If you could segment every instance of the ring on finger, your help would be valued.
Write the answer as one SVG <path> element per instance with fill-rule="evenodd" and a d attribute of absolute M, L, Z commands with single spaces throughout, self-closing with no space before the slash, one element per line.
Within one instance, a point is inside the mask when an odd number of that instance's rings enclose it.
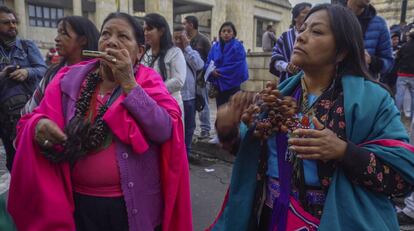
<path fill-rule="evenodd" d="M 47 139 L 45 139 L 43 143 L 43 146 L 49 146 L 47 145 L 51 142 Z"/>

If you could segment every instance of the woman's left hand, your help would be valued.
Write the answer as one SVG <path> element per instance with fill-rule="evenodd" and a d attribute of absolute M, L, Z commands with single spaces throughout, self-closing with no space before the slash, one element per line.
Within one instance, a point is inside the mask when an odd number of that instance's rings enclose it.
<path fill-rule="evenodd" d="M 325 128 L 323 124 L 314 116 L 313 123 L 316 129 L 298 129 L 293 132 L 294 135 L 300 138 L 290 138 L 288 141 L 291 150 L 296 152 L 297 156 L 302 159 L 310 159 L 326 161 L 331 160 L 338 160 L 342 159 L 345 153 L 347 147 L 347 143 L 339 138 L 337 136 L 331 129 Z"/>
<path fill-rule="evenodd" d="M 134 88 L 138 85 L 135 78 L 133 71 L 133 66 L 128 50 L 124 49 L 116 49 L 108 48 L 104 51 L 108 54 L 101 56 L 101 59 L 112 71 L 113 76 L 116 82 L 119 83 L 124 92 L 128 93 Z"/>

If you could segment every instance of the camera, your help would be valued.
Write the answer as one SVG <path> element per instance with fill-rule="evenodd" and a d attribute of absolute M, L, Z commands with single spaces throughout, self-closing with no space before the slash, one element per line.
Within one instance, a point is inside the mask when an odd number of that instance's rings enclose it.
<path fill-rule="evenodd" d="M 16 70 L 20 68 L 20 66 L 18 65 L 10 65 L 6 66 L 3 70 L 8 75 Z"/>
<path fill-rule="evenodd" d="M 21 68 L 20 67 L 19 65 L 9 65 L 5 67 L 4 67 L 2 71 L 0 73 L 0 78 L 6 77 L 16 70 Z"/>

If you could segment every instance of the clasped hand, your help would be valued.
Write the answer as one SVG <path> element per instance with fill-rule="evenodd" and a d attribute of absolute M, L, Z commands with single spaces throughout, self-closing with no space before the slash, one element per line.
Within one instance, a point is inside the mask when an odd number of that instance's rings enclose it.
<path fill-rule="evenodd" d="M 309 159 L 326 161 L 331 160 L 341 160 L 345 154 L 347 143 L 338 137 L 331 129 L 325 128 L 323 124 L 314 116 L 313 121 L 316 129 L 296 129 L 293 133 L 295 136 L 295 138 L 290 138 L 288 142 L 290 146 L 289 148 L 297 154 L 298 158 L 305 159 Z"/>

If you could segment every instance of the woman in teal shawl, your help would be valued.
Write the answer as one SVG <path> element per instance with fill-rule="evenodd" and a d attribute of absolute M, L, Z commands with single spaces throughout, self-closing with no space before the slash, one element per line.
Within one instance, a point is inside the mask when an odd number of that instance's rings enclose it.
<path fill-rule="evenodd" d="M 290 231 L 288 212 L 291 205 L 289 197 L 297 199 L 307 214 L 318 220 L 316 229 L 324 231 L 362 231 L 366 230 L 385 231 L 399 230 L 396 214 L 390 198 L 411 191 L 414 183 L 414 148 L 407 144 L 408 137 L 392 98 L 384 87 L 370 79 L 364 57 L 362 33 L 357 18 L 346 8 L 336 5 L 325 4 L 314 7 L 307 16 L 298 36 L 293 51 L 292 62 L 301 68 L 303 72 L 285 81 L 279 88 L 283 95 L 296 97 L 299 107 L 298 117 L 302 124 L 309 120 L 309 129 L 298 129 L 293 132 L 294 136 L 288 140 L 286 134 L 273 134 L 264 143 L 252 136 L 254 127 L 249 129 L 242 123 L 238 132 L 240 118 L 243 110 L 252 100 L 249 94 L 237 93 L 227 105 L 219 110 L 216 125 L 219 137 L 224 147 L 231 147 L 237 155 L 234 165 L 231 183 L 221 212 L 209 230 L 232 231 L 269 230 Z M 297 155 L 301 168 L 294 167 L 285 157 L 287 147 Z M 291 186 L 291 177 L 302 174 L 302 181 L 295 181 Z M 260 182 L 263 174 L 266 183 Z M 286 184 L 289 191 L 286 198 Z"/>

